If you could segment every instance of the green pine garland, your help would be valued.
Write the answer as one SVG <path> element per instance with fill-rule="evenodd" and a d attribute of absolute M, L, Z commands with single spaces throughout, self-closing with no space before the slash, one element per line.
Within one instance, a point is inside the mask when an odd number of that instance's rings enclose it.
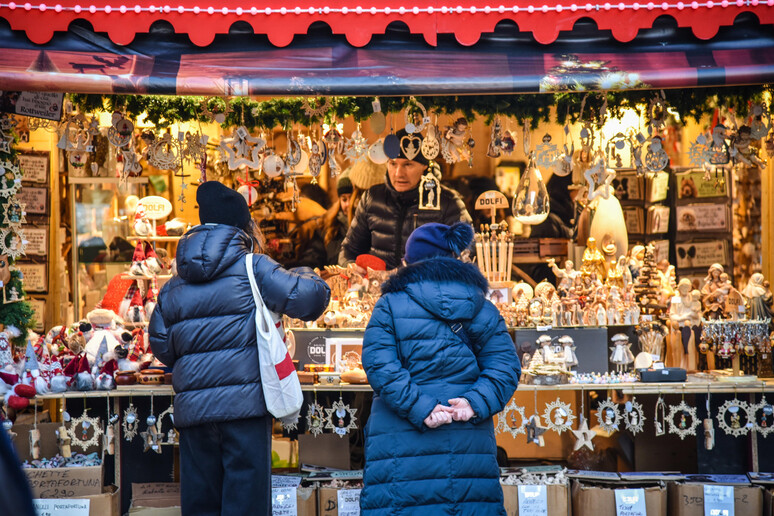
<path fill-rule="evenodd" d="M 20 335 L 11 339 L 11 343 L 18 349 L 25 349 L 26 343 L 27 331 L 33 329 L 36 324 L 33 310 L 30 304 L 24 301 L 9 303 L 0 303 L 0 322 L 4 327 L 13 326 L 19 329 Z M 11 278 L 5 288 L 7 298 L 11 290 L 15 288 L 20 298 L 26 295 L 23 286 L 23 280 L 21 272 L 17 270 L 11 270 Z M 0 152 L 0 162 L 7 160 L 14 164 L 18 164 L 13 139 L 9 153 Z M 0 229 L 9 227 L 2 223 L 8 203 L 8 197 L 0 197 Z M 5 245 L 10 247 L 10 233 L 6 238 Z M 13 265 L 15 261 L 8 256 L 9 267 Z"/>
<path fill-rule="evenodd" d="M 460 112 L 470 119 L 482 117 L 489 124 L 495 116 L 513 117 L 520 123 L 529 119 L 534 130 L 540 121 L 551 122 L 551 107 L 556 106 L 554 122 L 565 124 L 568 114 L 571 122 L 577 121 L 584 104 L 584 118 L 597 117 L 606 99 L 608 115 L 618 116 L 627 108 L 640 109 L 663 90 L 623 90 L 607 92 L 573 92 L 530 94 L 459 96 L 426 96 L 418 98 L 428 111 L 442 116 Z M 310 117 L 303 110 L 303 98 L 291 97 L 257 101 L 239 96 L 231 101 L 232 112 L 227 115 L 224 126 L 244 125 L 249 129 L 287 128 L 295 124 L 307 125 L 349 117 L 362 121 L 371 116 L 374 97 L 334 97 L 330 111 L 320 117 Z M 119 111 L 134 119 L 145 113 L 148 121 L 161 129 L 180 122 L 208 121 L 202 113 L 203 97 L 108 95 L 71 94 L 69 98 L 73 106 L 86 113 L 102 110 Z M 773 93 L 774 84 L 717 88 L 687 88 L 664 90 L 667 105 L 676 109 L 684 123 L 688 118 L 698 121 L 705 115 L 710 115 L 720 106 L 746 114 L 750 102 L 761 100 L 766 92 Z M 398 113 L 413 102 L 412 97 L 379 97 L 383 113 Z M 225 102 L 217 97 L 207 100 L 210 111 L 225 111 Z M 394 130 L 402 128 L 403 120 L 395 120 Z"/>

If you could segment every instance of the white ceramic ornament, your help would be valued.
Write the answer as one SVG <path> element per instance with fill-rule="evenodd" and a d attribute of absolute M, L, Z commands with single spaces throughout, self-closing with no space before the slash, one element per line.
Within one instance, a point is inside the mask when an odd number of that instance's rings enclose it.
<path fill-rule="evenodd" d="M 387 155 L 385 154 L 383 144 L 383 139 L 376 140 L 376 142 L 369 146 L 368 155 L 369 159 L 376 164 L 385 164 L 389 159 Z"/>
<path fill-rule="evenodd" d="M 256 202 L 258 197 L 258 193 L 256 189 L 252 186 L 248 185 L 241 185 L 236 191 L 241 194 L 245 199 L 248 205 L 248 206 L 252 206 Z"/>

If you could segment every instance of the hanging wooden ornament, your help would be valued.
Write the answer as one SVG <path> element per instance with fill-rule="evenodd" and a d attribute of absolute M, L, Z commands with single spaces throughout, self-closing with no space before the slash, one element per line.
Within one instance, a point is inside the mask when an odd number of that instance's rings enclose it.
<path fill-rule="evenodd" d="M 122 428 L 125 441 L 132 441 L 137 434 L 139 424 L 139 420 L 136 408 L 134 406 L 131 402 L 124 412 L 122 423 Z"/>
<path fill-rule="evenodd" d="M 669 412 L 666 419 L 668 425 L 669 433 L 677 434 L 682 440 L 689 435 L 695 436 L 697 428 L 701 423 L 696 414 L 696 408 L 688 406 L 682 399 L 679 405 L 669 405 Z M 676 425 L 674 419 L 679 412 L 680 416 L 680 422 Z M 691 416 L 691 421 L 689 425 L 686 416 Z"/>
<path fill-rule="evenodd" d="M 14 194 L 6 203 L 6 207 L 3 220 L 3 224 L 7 226 L 12 226 L 16 227 L 20 226 L 26 222 L 26 203 L 21 203 Z"/>
<path fill-rule="evenodd" d="M 650 101 L 648 111 L 649 123 L 654 133 L 665 128 L 668 115 L 668 107 L 665 102 L 665 95 L 663 91 L 655 94 L 653 98 Z"/>
<path fill-rule="evenodd" d="M 774 430 L 774 407 L 767 400 L 765 394 L 763 394 L 759 403 L 751 406 L 751 411 L 753 418 L 754 428 L 758 434 L 765 438 Z"/>
<path fill-rule="evenodd" d="M 717 415 L 718 426 L 728 435 L 736 437 L 747 435 L 754 426 L 755 418 L 755 413 L 750 405 L 743 401 L 739 400 L 735 398 L 731 400 L 727 400 L 719 407 Z M 741 416 L 744 415 L 744 420 Z"/>
<path fill-rule="evenodd" d="M 313 182 L 316 182 L 323 166 L 327 160 L 327 148 L 324 140 L 311 139 L 309 143 L 309 160 L 308 169 L 313 178 Z"/>
<path fill-rule="evenodd" d="M 203 160 L 206 160 L 206 148 L 209 137 L 208 135 L 202 135 L 198 132 L 186 132 L 181 139 L 182 143 L 182 159 L 191 164 L 199 163 Z"/>
<path fill-rule="evenodd" d="M 730 147 L 727 141 L 727 128 L 722 124 L 717 124 L 712 130 L 712 138 L 708 153 L 709 158 L 705 165 L 716 166 L 716 165 L 721 166 L 728 165 L 731 159 L 730 152 Z"/>
<path fill-rule="evenodd" d="M 113 145 L 119 148 L 125 147 L 131 142 L 134 129 L 134 124 L 130 120 L 126 119 L 122 113 L 114 112 L 112 118 L 112 124 L 107 131 L 107 140 Z"/>
<path fill-rule="evenodd" d="M 557 398 L 554 402 L 547 404 L 543 415 L 543 419 L 549 430 L 552 430 L 559 434 L 572 429 L 572 423 L 576 418 L 570 405 Z"/>
<path fill-rule="evenodd" d="M 246 166 L 250 169 L 259 169 L 261 165 L 260 153 L 265 147 L 267 142 L 263 138 L 250 136 L 246 127 L 240 126 L 234 132 L 232 138 L 223 138 L 220 143 L 219 148 L 221 155 L 221 161 L 227 161 L 229 170 L 235 170 L 242 166 Z"/>
<path fill-rule="evenodd" d="M 325 408 L 318 404 L 315 395 L 315 401 L 309 404 L 306 419 L 308 431 L 315 437 L 323 433 L 326 423 Z"/>
<path fill-rule="evenodd" d="M 369 119 L 371 129 L 374 134 L 379 135 L 386 129 L 386 118 L 384 114 L 381 110 L 381 105 L 379 100 L 380 99 L 376 98 L 372 103 L 373 112 Z"/>
<path fill-rule="evenodd" d="M 0 116 L 0 152 L 5 153 L 11 153 L 11 145 L 14 141 L 14 137 L 12 131 L 16 123 L 15 119 L 8 114 L 2 113 Z"/>
<path fill-rule="evenodd" d="M 413 97 L 411 97 L 410 102 L 404 111 L 404 124 L 406 132 L 409 134 L 421 133 L 430 121 L 425 108 L 424 105 Z"/>
<path fill-rule="evenodd" d="M 574 446 L 574 451 L 578 451 L 585 446 L 591 451 L 595 450 L 592 440 L 596 435 L 594 431 L 589 429 L 587 420 L 581 416 L 578 430 L 571 430 L 571 433 L 575 436 L 576 440 Z"/>
<path fill-rule="evenodd" d="M 210 122 L 221 124 L 225 123 L 227 115 L 233 112 L 233 109 L 229 98 L 225 97 L 219 98 L 224 102 L 224 106 L 222 107 L 217 103 L 214 104 L 210 102 L 218 97 L 205 97 L 201 103 L 202 114 L 208 118 L 209 118 Z"/>
<path fill-rule="evenodd" d="M 537 145 L 535 149 L 535 163 L 540 167 L 545 169 L 552 168 L 559 155 L 558 149 L 556 144 L 551 143 L 552 138 L 549 134 L 545 134 L 542 139 L 542 143 Z"/>
<path fill-rule="evenodd" d="M 14 196 L 21 187 L 22 176 L 19 165 L 7 160 L 0 161 L 0 197 L 8 198 Z"/>
<path fill-rule="evenodd" d="M 320 99 L 315 99 L 314 106 L 310 105 L 310 99 L 305 97 L 302 101 L 302 108 L 307 117 L 318 117 L 324 114 L 333 107 L 331 97 L 323 97 Z"/>
<path fill-rule="evenodd" d="M 107 455 L 113 455 L 115 452 L 115 429 L 119 418 L 118 414 L 112 414 L 110 406 L 111 401 L 109 397 L 106 397 L 106 419 L 105 430 L 103 436 L 103 449 Z"/>
<path fill-rule="evenodd" d="M 597 419 L 600 426 L 606 433 L 613 433 L 619 430 L 619 425 L 622 418 L 618 405 L 613 402 L 609 397 L 604 401 L 599 403 L 596 414 Z"/>
<path fill-rule="evenodd" d="M 662 138 L 659 136 L 653 136 L 647 151 L 644 162 L 647 169 L 652 172 L 659 172 L 665 169 L 669 163 L 669 157 L 664 148 L 663 147 Z"/>
<path fill-rule="evenodd" d="M 0 256 L 8 256 L 15 260 L 16 260 L 25 253 L 28 242 L 25 238 L 24 230 L 20 227 L 12 226 L 11 227 L 0 229 Z"/>
<path fill-rule="evenodd" d="M 768 108 L 764 102 L 756 102 L 751 105 L 750 110 L 750 120 L 751 136 L 753 139 L 760 140 L 767 136 L 772 126 L 771 116 Z M 764 117 L 766 121 L 764 123 Z"/>
<path fill-rule="evenodd" d="M 691 142 L 688 153 L 688 158 L 690 166 L 698 168 L 702 166 L 709 161 L 710 147 L 704 134 L 700 134 L 695 141 Z"/>
<path fill-rule="evenodd" d="M 337 123 L 334 121 L 330 124 L 323 124 L 323 137 L 326 143 L 331 160 L 336 154 L 340 154 L 344 152 L 344 147 L 345 139 L 343 135 L 343 123 Z"/>
<path fill-rule="evenodd" d="M 625 402 L 623 417 L 626 429 L 634 435 L 643 431 L 645 418 L 642 405 L 633 397 L 632 400 Z"/>
<path fill-rule="evenodd" d="M 604 157 L 601 152 L 593 157 L 593 165 L 585 170 L 584 176 L 588 184 L 588 201 L 591 201 L 598 197 L 605 199 L 609 199 L 613 189 L 611 185 L 616 176 L 615 171 L 607 168 Z"/>
<path fill-rule="evenodd" d="M 147 452 L 148 450 L 152 450 L 158 454 L 162 453 L 161 445 L 164 438 L 163 434 L 159 433 L 154 425 L 150 425 L 145 432 L 141 432 L 140 435 L 144 445 L 143 452 Z"/>
<path fill-rule="evenodd" d="M 331 408 L 325 408 L 326 416 L 326 424 L 325 428 L 330 429 L 340 437 L 349 434 L 350 431 L 358 428 L 356 421 L 356 415 L 357 409 L 351 408 L 348 404 L 344 404 L 341 396 L 339 400 L 333 403 Z"/>
<path fill-rule="evenodd" d="M 76 446 L 84 450 L 99 444 L 99 439 L 103 433 L 100 419 L 96 417 L 88 417 L 88 409 L 84 409 L 84 411 L 78 418 L 72 419 L 69 427 L 67 433 L 70 439 L 71 446 Z M 91 434 L 89 431 L 91 428 Z"/>
<path fill-rule="evenodd" d="M 564 136 L 565 140 L 563 146 L 563 152 L 559 154 L 554 164 L 553 169 L 555 174 L 560 177 L 566 177 L 572 173 L 572 164 L 573 156 L 575 152 L 574 143 L 572 139 L 571 133 L 569 125 L 564 125 Z M 567 139 L 570 136 L 570 145 L 568 148 Z"/>
<path fill-rule="evenodd" d="M 40 458 L 40 432 L 37 427 L 37 400 L 32 400 L 34 404 L 34 413 L 33 428 L 29 432 L 29 437 L 30 455 L 32 459 L 36 460 Z"/>
<path fill-rule="evenodd" d="M 344 149 L 344 154 L 350 161 L 353 164 L 367 158 L 368 146 L 367 139 L 362 135 L 359 122 L 357 129 L 352 133 L 352 137 L 346 141 Z"/>
<path fill-rule="evenodd" d="M 545 445 L 543 434 L 548 431 L 548 428 L 540 426 L 540 420 L 539 415 L 535 414 L 530 417 L 526 426 L 526 436 L 528 444 L 535 444 L 543 448 Z"/>
<path fill-rule="evenodd" d="M 96 128 L 98 133 L 98 122 L 95 118 L 89 119 L 83 114 L 71 114 L 65 116 L 59 125 L 59 130 L 61 134 L 57 147 L 66 152 L 90 153 L 93 152 L 92 140 L 95 133 L 93 125 L 96 120 Z"/>
<path fill-rule="evenodd" d="M 165 437 L 165 442 L 168 444 L 176 444 L 179 440 L 179 435 L 174 425 L 174 407 L 172 403 L 170 406 L 160 414 L 155 425 L 157 434 L 160 435 L 163 441 Z M 170 425 L 166 433 L 163 428 L 165 418 L 169 418 Z"/>
<path fill-rule="evenodd" d="M 438 128 L 434 125 L 428 125 L 427 132 L 422 142 L 421 149 L 421 154 L 428 160 L 434 160 L 438 155 L 441 149 L 441 147 L 438 138 Z"/>
<path fill-rule="evenodd" d="M 161 170 L 166 170 L 177 171 L 182 165 L 182 147 L 181 142 L 169 133 L 165 133 L 161 138 L 158 138 L 149 146 L 147 154 L 147 160 L 150 165 Z"/>
<path fill-rule="evenodd" d="M 420 180 L 419 191 L 419 201 L 418 208 L 421 210 L 441 210 L 440 203 L 441 189 L 439 177 L 435 173 L 437 169 L 440 176 L 440 170 L 436 162 L 431 162 Z"/>
<path fill-rule="evenodd" d="M 499 158 L 502 152 L 502 126 L 499 117 L 496 117 L 490 129 L 490 140 L 487 149 L 486 155 L 491 158 Z"/>
<path fill-rule="evenodd" d="M 495 431 L 499 433 L 509 432 L 513 438 L 520 434 L 526 434 L 527 419 L 525 415 L 525 408 L 517 405 L 514 399 L 509 404 L 505 406 L 503 410 L 498 416 L 498 425 Z"/>

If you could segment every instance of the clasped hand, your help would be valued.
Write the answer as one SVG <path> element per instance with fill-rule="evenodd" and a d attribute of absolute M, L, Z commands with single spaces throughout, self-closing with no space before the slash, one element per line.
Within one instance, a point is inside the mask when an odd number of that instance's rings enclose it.
<path fill-rule="evenodd" d="M 436 428 L 454 421 L 467 421 L 476 415 L 465 398 L 454 398 L 447 401 L 451 406 L 438 404 L 429 415 L 425 418 L 424 423 L 428 428 Z"/>

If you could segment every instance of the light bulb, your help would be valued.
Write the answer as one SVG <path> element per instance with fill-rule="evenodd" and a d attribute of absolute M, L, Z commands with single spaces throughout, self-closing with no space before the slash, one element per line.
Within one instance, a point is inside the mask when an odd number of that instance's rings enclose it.
<path fill-rule="evenodd" d="M 532 225 L 536 225 L 545 221 L 550 211 L 550 205 L 548 193 L 540 171 L 531 161 L 518 183 L 515 194 L 512 209 L 514 215 L 517 221 L 523 224 Z"/>

